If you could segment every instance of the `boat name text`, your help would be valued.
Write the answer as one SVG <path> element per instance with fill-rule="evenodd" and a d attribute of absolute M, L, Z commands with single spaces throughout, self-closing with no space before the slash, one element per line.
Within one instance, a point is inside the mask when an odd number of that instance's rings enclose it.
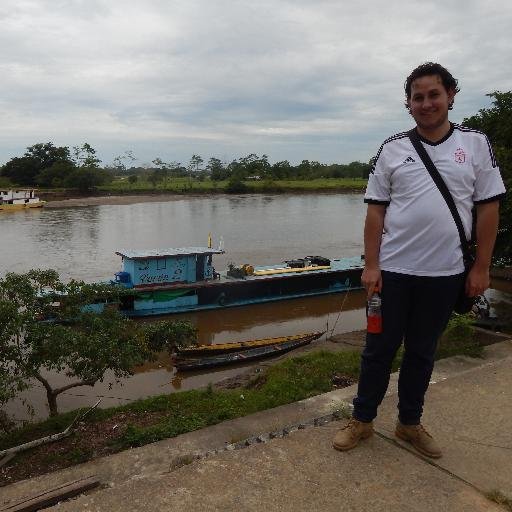
<path fill-rule="evenodd" d="M 144 274 L 140 274 L 140 282 L 143 283 L 153 283 L 164 282 L 169 281 L 169 275 L 167 274 L 155 275 Z"/>

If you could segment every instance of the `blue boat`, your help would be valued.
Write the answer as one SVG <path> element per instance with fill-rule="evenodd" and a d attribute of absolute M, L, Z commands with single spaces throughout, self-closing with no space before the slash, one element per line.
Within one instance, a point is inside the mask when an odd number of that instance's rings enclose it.
<path fill-rule="evenodd" d="M 231 265 L 226 271 L 217 272 L 213 265 L 213 255 L 225 253 L 222 249 L 207 247 L 185 247 L 140 251 L 120 251 L 115 253 L 122 257 L 122 271 L 116 273 L 112 283 L 127 288 L 121 299 L 120 309 L 123 314 L 132 317 L 169 314 L 239 306 L 346 291 L 361 288 L 360 279 L 362 268 L 361 257 L 334 259 L 330 260 L 319 256 L 309 256 L 275 265 L 254 267 L 247 264 L 237 267 Z"/>

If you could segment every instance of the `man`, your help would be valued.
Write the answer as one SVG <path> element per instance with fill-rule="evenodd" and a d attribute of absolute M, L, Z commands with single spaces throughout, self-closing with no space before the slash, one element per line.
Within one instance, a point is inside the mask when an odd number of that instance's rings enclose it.
<path fill-rule="evenodd" d="M 398 420 L 395 433 L 399 438 L 410 442 L 422 454 L 433 458 L 442 456 L 441 450 L 433 438 L 420 423 L 425 395 L 432 372 L 437 340 L 446 327 L 460 289 L 464 284 L 464 269 L 460 238 L 453 218 L 444 199 L 412 145 L 407 133 L 400 133 L 386 140 L 380 148 L 369 178 L 365 199 L 368 205 L 364 231 L 365 259 L 362 282 L 370 298 L 376 288 L 380 292 L 382 300 L 383 333 L 379 334 L 368 333 L 362 357 L 359 384 L 352 417 L 348 424 L 336 434 L 333 444 L 336 449 L 348 450 L 373 434 L 373 421 L 388 386 L 392 362 L 403 339 L 404 353 L 398 384 Z M 472 222 L 472 207 L 476 206 L 476 260 L 465 282 L 466 293 L 469 297 L 481 294 L 489 287 L 489 269 L 498 225 L 499 201 L 505 190 L 490 144 L 484 134 L 450 123 L 448 116 L 458 90 L 457 81 L 441 64 L 425 63 L 416 68 L 405 82 L 406 106 L 416 123 L 416 131 L 423 145 L 452 194 L 465 229 L 466 238 L 470 238 Z"/>

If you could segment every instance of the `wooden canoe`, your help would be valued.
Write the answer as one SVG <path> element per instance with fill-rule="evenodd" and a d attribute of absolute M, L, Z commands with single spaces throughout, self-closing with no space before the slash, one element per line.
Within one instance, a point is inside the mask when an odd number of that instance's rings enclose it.
<path fill-rule="evenodd" d="M 291 341 L 295 341 L 307 338 L 318 339 L 324 332 L 312 332 L 288 336 L 276 337 L 237 342 L 207 345 L 197 345 L 180 349 L 176 353 L 177 357 L 202 356 L 206 356 L 245 351 L 251 349 L 271 345 L 277 345 Z"/>
<path fill-rule="evenodd" d="M 271 356 L 278 355 L 308 344 L 312 341 L 322 336 L 325 332 L 315 332 L 305 336 L 303 335 L 297 339 L 286 341 L 276 344 L 266 345 L 241 351 L 195 358 L 189 358 L 177 357 L 175 360 L 175 366 L 180 371 L 185 371 L 211 368 L 226 365 L 247 362 L 258 359 Z"/>

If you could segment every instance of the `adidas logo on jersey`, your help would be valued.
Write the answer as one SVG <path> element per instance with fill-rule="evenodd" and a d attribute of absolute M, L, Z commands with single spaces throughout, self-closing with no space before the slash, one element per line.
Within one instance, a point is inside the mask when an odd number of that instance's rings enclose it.
<path fill-rule="evenodd" d="M 415 160 L 410 156 L 408 156 L 404 161 L 403 163 L 405 164 L 408 163 L 415 163 Z"/>

